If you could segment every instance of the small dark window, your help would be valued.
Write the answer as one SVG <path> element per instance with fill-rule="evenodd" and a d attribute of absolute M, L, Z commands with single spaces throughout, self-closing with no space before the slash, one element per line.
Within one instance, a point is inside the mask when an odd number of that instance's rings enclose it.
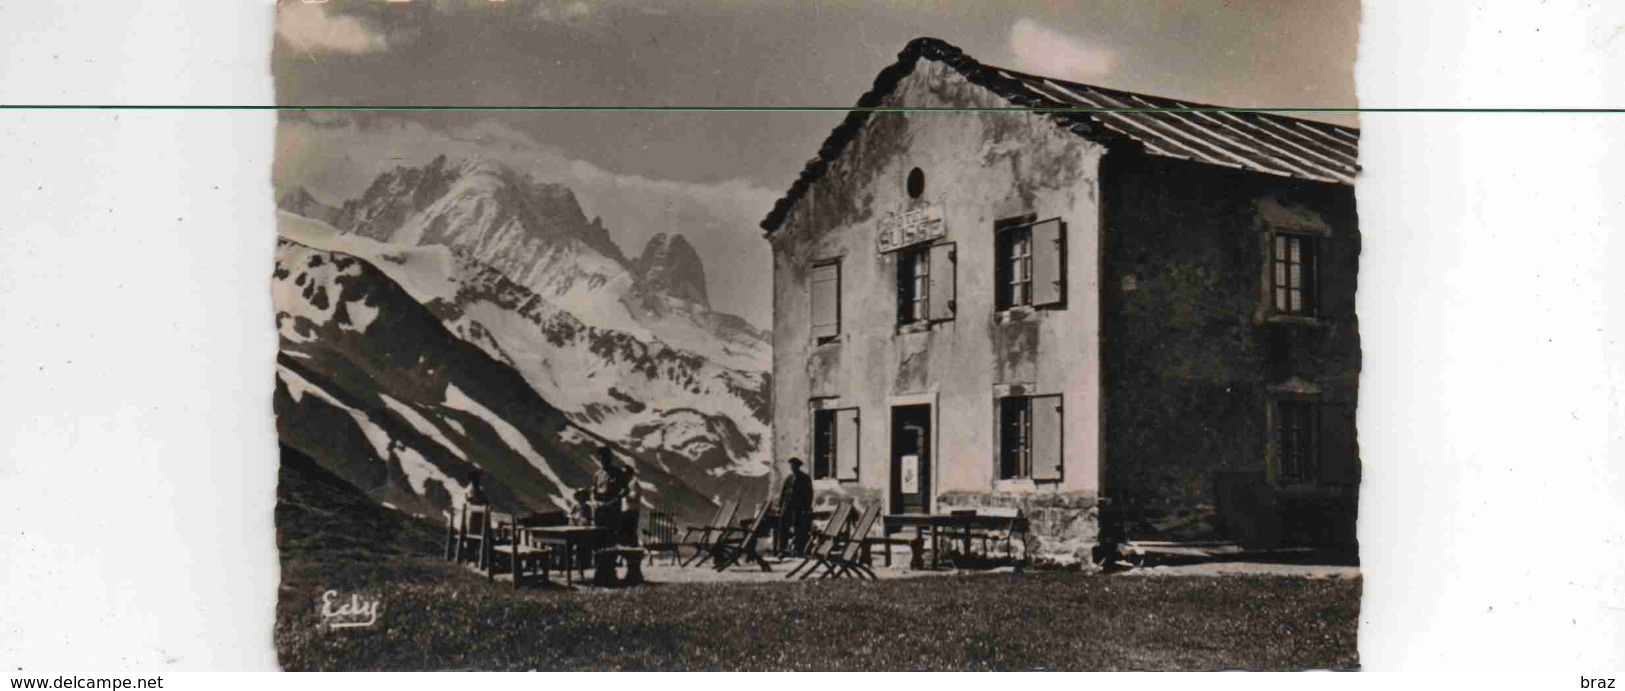
<path fill-rule="evenodd" d="M 1279 401 L 1277 405 L 1277 428 L 1276 433 L 1279 474 L 1279 480 L 1283 483 L 1303 483 L 1316 481 L 1318 474 L 1315 433 L 1315 408 L 1312 403 L 1297 401 Z"/>
<path fill-rule="evenodd" d="M 901 326 L 930 319 L 930 257 L 929 246 L 921 246 L 899 251 L 897 255 L 897 304 L 898 322 Z"/>
<path fill-rule="evenodd" d="M 920 168 L 916 167 L 909 172 L 906 182 L 906 190 L 909 197 L 915 199 L 920 198 L 924 192 L 925 180 L 923 172 Z"/>
<path fill-rule="evenodd" d="M 833 478 L 836 465 L 837 431 L 835 410 L 816 410 L 814 414 L 814 441 L 812 479 L 822 479 Z"/>
<path fill-rule="evenodd" d="M 999 479 L 1004 480 L 1029 479 L 1035 482 L 1052 482 L 1061 480 L 1064 462 L 1062 396 L 1052 394 L 1035 396 L 1011 396 L 998 399 L 998 417 Z"/>
<path fill-rule="evenodd" d="M 819 409 L 813 411 L 813 454 L 812 475 L 814 479 L 858 480 L 859 466 L 858 457 L 859 425 L 858 409 L 854 408 L 838 409 Z"/>
<path fill-rule="evenodd" d="M 1017 479 L 1030 477 L 1032 468 L 1032 453 L 1031 397 L 1007 397 L 1000 400 L 1000 479 Z"/>
<path fill-rule="evenodd" d="M 1313 317 L 1316 313 L 1316 301 L 1318 240 L 1317 236 L 1282 233 L 1276 233 L 1273 239 L 1271 277 L 1273 309 L 1276 314 L 1295 316 Z"/>

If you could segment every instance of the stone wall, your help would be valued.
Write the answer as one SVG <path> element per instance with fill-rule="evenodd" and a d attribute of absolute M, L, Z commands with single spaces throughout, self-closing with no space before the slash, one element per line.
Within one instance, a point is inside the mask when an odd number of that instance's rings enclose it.
<path fill-rule="evenodd" d="M 957 509 L 1018 509 L 1029 521 L 1030 536 L 1026 544 L 1017 546 L 1018 553 L 1027 552 L 1035 564 L 1063 566 L 1092 564 L 1091 554 L 1099 535 L 1098 506 L 1093 492 L 1055 493 L 968 492 L 957 491 L 941 494 L 939 501 L 944 513 Z"/>
<path fill-rule="evenodd" d="M 1102 166 L 1105 221 L 1102 291 L 1105 463 L 1103 493 L 1131 539 L 1185 540 L 1255 538 L 1269 543 L 1294 531 L 1280 524 L 1277 490 L 1270 482 L 1271 425 L 1267 411 L 1273 397 L 1311 392 L 1320 400 L 1353 407 L 1362 357 L 1354 302 L 1360 245 L 1353 190 L 1346 186 L 1295 180 L 1116 152 Z M 1281 217 L 1327 231 L 1320 247 L 1320 310 L 1313 324 L 1272 321 L 1266 308 L 1267 229 Z M 1352 507 L 1347 495 L 1358 491 L 1358 461 L 1339 469 L 1331 493 L 1345 495 L 1325 506 Z M 1254 514 L 1222 518 L 1220 490 L 1231 493 L 1233 508 Z M 1351 508 L 1334 510 L 1330 520 L 1352 524 Z"/>

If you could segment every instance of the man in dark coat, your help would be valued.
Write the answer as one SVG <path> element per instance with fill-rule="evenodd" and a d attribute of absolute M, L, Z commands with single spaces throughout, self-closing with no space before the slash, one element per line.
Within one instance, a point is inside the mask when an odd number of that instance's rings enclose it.
<path fill-rule="evenodd" d="M 613 451 L 608 447 L 602 447 L 597 456 L 597 461 L 600 468 L 594 475 L 592 485 L 593 525 L 618 531 L 622 524 L 622 504 L 627 488 L 626 477 L 619 467 Z"/>
<path fill-rule="evenodd" d="M 802 470 L 803 462 L 798 458 L 791 458 L 789 462 L 790 470 L 781 487 L 779 503 L 778 549 L 782 553 L 787 545 L 793 545 L 794 554 L 805 554 L 811 530 L 813 497 L 813 487 L 812 478 Z"/>
<path fill-rule="evenodd" d="M 616 538 L 619 545 L 634 547 L 639 546 L 638 532 L 641 510 L 641 490 L 635 469 L 630 465 L 621 465 L 618 470 L 623 485 L 621 505 L 621 522 L 617 527 Z"/>

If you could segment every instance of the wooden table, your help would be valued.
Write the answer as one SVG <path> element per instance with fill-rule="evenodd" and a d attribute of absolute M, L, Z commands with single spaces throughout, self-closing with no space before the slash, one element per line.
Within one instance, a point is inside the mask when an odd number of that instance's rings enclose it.
<path fill-rule="evenodd" d="M 882 527 L 884 537 L 889 543 L 893 534 L 910 528 L 914 528 L 917 540 L 924 541 L 926 533 L 930 533 L 932 541 L 932 570 L 939 567 L 939 551 L 936 544 L 938 533 L 939 519 L 947 517 L 924 514 L 896 514 L 883 516 Z M 911 563 L 910 568 L 919 569 L 925 567 L 917 554 Z M 890 562 L 890 544 L 887 548 L 888 566 Z"/>
<path fill-rule="evenodd" d="M 573 584 L 573 566 L 578 555 L 578 547 L 585 544 L 590 548 L 595 548 L 611 534 L 610 528 L 593 526 L 549 526 L 547 527 L 530 527 L 521 529 L 535 536 L 544 543 L 563 548 L 565 557 L 564 567 L 567 588 Z"/>
<path fill-rule="evenodd" d="M 984 515 L 894 514 L 883 517 L 883 533 L 888 542 L 893 534 L 912 528 L 919 540 L 925 539 L 926 532 L 930 534 L 931 544 L 931 569 L 939 569 L 942 540 L 957 537 L 963 541 L 964 551 L 969 552 L 973 531 L 978 529 L 987 530 L 1004 530 L 1025 534 L 1026 528 L 1026 519 L 1019 515 L 1012 516 Z M 917 559 L 910 568 L 923 568 Z"/>

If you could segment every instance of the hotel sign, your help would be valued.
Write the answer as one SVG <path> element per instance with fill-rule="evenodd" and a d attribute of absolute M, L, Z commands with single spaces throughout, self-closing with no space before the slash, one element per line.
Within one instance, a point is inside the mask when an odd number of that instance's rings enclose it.
<path fill-rule="evenodd" d="M 877 241 L 878 250 L 883 253 L 912 245 L 937 239 L 945 236 L 946 230 L 941 207 L 936 205 L 901 213 L 891 212 L 882 217 L 878 222 Z"/>

